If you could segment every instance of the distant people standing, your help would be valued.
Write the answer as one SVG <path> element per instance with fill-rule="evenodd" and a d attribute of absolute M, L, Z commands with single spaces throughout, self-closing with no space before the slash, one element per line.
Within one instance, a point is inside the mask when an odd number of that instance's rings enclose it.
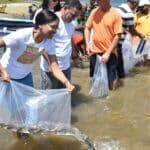
<path fill-rule="evenodd" d="M 141 0 L 139 4 L 139 7 L 138 7 L 135 19 L 135 29 L 144 36 L 150 38 L 150 0 Z"/>
<path fill-rule="evenodd" d="M 135 31 L 134 22 L 134 13 L 133 13 L 137 7 L 139 2 L 139 0 L 127 0 L 127 3 L 124 3 L 120 5 L 117 9 L 122 18 L 122 22 L 123 32 L 122 34 L 119 42 L 117 51 L 118 55 L 118 74 L 119 78 L 124 78 L 125 76 L 124 68 L 123 63 L 122 48 L 122 44 L 124 41 L 127 31 L 131 33 L 131 35 L 134 35 L 138 33 Z"/>
<path fill-rule="evenodd" d="M 98 54 L 102 56 L 102 60 L 107 66 L 109 85 L 110 89 L 116 89 L 118 79 L 117 72 L 117 58 L 115 53 L 115 49 L 118 43 L 120 35 L 122 32 L 122 21 L 120 16 L 117 11 L 113 8 L 112 7 L 110 3 L 110 0 L 99 0 L 98 2 L 99 6 L 92 11 L 88 19 L 86 24 L 85 31 L 86 48 L 87 52 L 90 57 L 90 77 L 93 77 L 95 65 L 96 63 L 96 55 Z M 91 37 L 91 33 L 92 35 L 92 40 Z"/>
<path fill-rule="evenodd" d="M 30 7 L 29 5 L 29 11 L 28 9 L 30 16 L 31 21 L 35 15 L 36 11 L 38 10 L 38 6 L 34 4 L 33 3 Z"/>
<path fill-rule="evenodd" d="M 84 13 L 82 10 L 81 13 L 74 19 L 72 23 L 74 24 L 75 28 L 75 32 L 72 37 L 72 46 L 73 50 L 72 53 L 72 57 L 74 64 L 74 66 L 79 67 L 80 65 L 80 63 L 79 62 L 86 58 L 85 55 L 86 55 L 85 46 L 84 33 L 83 35 L 84 31 L 85 21 L 84 17 Z"/>
<path fill-rule="evenodd" d="M 58 0 L 43 0 L 41 6 L 42 7 L 38 9 L 35 14 L 33 18 L 33 22 L 35 22 L 35 19 L 37 15 L 40 11 L 44 9 L 48 9 L 53 12 L 54 12 L 54 9 L 58 3 Z"/>
<path fill-rule="evenodd" d="M 135 18 L 135 28 L 137 31 L 138 32 L 142 34 L 142 36 L 144 36 L 146 38 L 150 39 L 150 0 L 140 0 L 139 5 L 138 9 L 137 7 L 137 12 Z M 150 66 L 150 54 L 149 49 L 146 54 L 144 56 L 144 65 L 146 65 Z M 150 50 L 150 47 L 149 48 Z"/>

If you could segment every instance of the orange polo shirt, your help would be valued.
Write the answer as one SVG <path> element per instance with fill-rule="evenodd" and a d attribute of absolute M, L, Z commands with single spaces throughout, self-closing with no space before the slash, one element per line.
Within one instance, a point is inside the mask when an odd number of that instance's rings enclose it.
<path fill-rule="evenodd" d="M 91 40 L 91 51 L 94 53 L 103 53 L 107 51 L 111 45 L 114 38 L 116 34 L 122 33 L 122 21 L 121 17 L 118 13 L 114 8 L 110 8 L 109 11 L 105 12 L 101 11 L 101 9 L 99 8 L 95 8 L 91 13 L 87 21 L 86 26 L 87 27 L 91 29 L 92 29 L 93 32 Z"/>

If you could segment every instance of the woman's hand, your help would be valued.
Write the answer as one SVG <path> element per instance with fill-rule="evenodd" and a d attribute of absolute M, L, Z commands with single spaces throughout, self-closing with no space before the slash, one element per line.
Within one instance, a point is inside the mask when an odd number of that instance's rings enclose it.
<path fill-rule="evenodd" d="M 1 75 L 3 81 L 8 82 L 10 82 L 10 77 L 6 70 L 2 70 L 0 75 Z"/>
<path fill-rule="evenodd" d="M 70 83 L 71 82 L 68 81 L 64 82 L 64 83 L 69 93 L 71 93 L 75 88 L 75 86 Z"/>

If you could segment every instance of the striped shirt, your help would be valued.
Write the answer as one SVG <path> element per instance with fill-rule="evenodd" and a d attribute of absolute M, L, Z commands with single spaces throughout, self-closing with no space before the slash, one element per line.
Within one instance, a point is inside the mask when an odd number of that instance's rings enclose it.
<path fill-rule="evenodd" d="M 122 44 L 125 38 L 126 32 L 127 30 L 128 32 L 129 27 L 134 25 L 134 16 L 133 12 L 128 5 L 129 4 L 124 3 L 122 4 L 118 7 L 117 8 L 117 9 L 120 14 L 122 18 L 122 22 L 123 32 L 121 36 L 121 38 L 119 42 L 121 44 Z"/>

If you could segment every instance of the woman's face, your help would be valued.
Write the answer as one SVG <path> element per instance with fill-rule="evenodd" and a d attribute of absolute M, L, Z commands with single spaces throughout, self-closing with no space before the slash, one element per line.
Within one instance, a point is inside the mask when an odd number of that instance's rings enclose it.
<path fill-rule="evenodd" d="M 57 20 L 58 21 L 54 21 L 50 23 L 42 25 L 40 27 L 41 34 L 45 37 L 43 38 L 47 38 L 51 39 L 54 35 L 55 34 L 58 27 L 59 21 Z"/>
<path fill-rule="evenodd" d="M 53 10 L 56 5 L 58 4 L 58 0 L 49 0 L 49 2 L 48 7 Z"/>

